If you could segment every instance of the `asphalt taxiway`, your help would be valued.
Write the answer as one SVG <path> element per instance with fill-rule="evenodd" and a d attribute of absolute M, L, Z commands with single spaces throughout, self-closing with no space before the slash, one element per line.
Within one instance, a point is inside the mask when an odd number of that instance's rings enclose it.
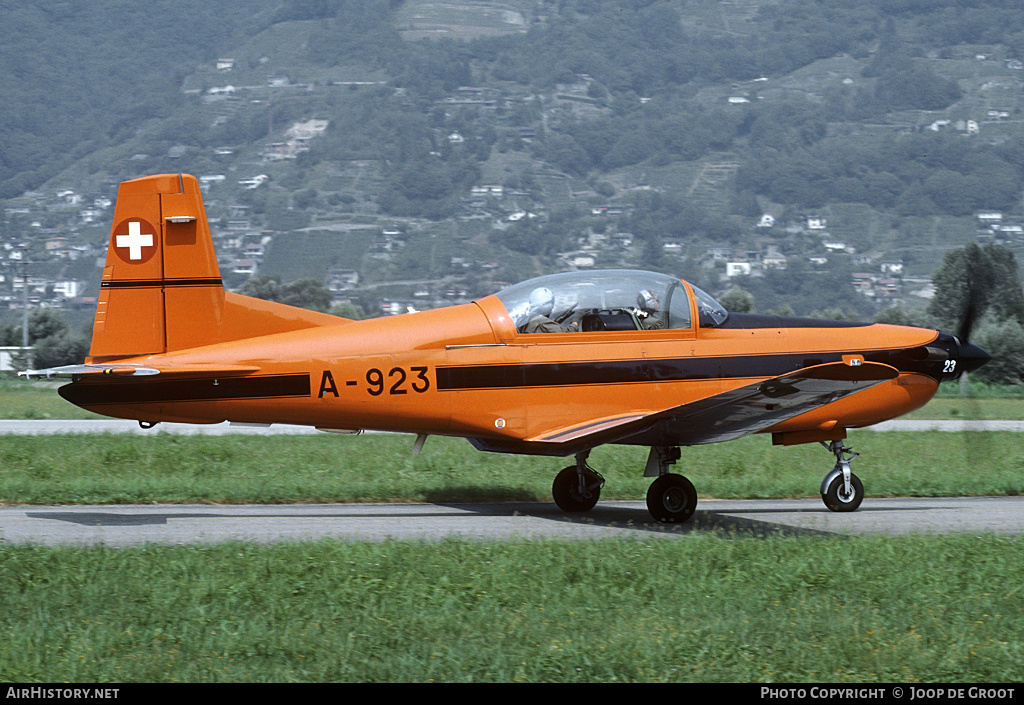
<path fill-rule="evenodd" d="M 326 539 L 349 541 L 413 540 L 432 541 L 453 538 L 472 540 L 509 540 L 519 538 L 592 539 L 614 537 L 678 539 L 697 534 L 716 532 L 737 535 L 806 535 L 829 536 L 935 534 L 1024 534 L 1024 497 L 926 498 L 867 498 L 856 513 L 830 513 L 818 499 L 782 500 L 701 500 L 692 521 L 679 525 L 656 524 L 641 501 L 604 501 L 587 514 L 566 514 L 549 502 L 421 504 L 204 505 L 0 506 L 0 543 L 126 547 L 145 544 L 188 545 L 236 541 L 262 543 Z"/>

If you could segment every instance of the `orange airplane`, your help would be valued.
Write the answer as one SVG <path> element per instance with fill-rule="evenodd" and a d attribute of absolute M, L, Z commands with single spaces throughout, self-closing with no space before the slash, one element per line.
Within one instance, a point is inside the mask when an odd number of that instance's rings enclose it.
<path fill-rule="evenodd" d="M 821 484 L 820 495 L 830 511 L 855 511 L 865 495 L 861 481 L 850 471 L 854 454 L 844 444 L 848 429 L 869 426 L 925 405 L 941 382 L 978 368 L 990 358 L 983 349 L 943 332 L 908 327 L 728 313 L 706 293 L 682 280 L 658 273 L 626 270 L 570 272 L 539 277 L 467 304 L 359 322 L 235 294 L 224 290 L 197 180 L 190 175 L 154 175 L 120 184 L 89 355 L 83 364 L 25 372 L 28 376 L 71 376 L 58 393 L 77 406 L 108 416 L 138 420 L 146 429 L 160 422 L 308 425 L 328 431 L 378 430 L 416 434 L 415 453 L 429 435 L 464 437 L 482 451 L 576 458 L 554 478 L 553 497 L 562 510 L 581 513 L 596 505 L 604 479 L 585 462 L 592 448 L 609 443 L 650 447 L 644 475 L 655 478 L 647 494 L 648 509 L 659 522 L 684 522 L 693 514 L 698 496 L 690 480 L 670 471 L 683 446 L 726 441 L 754 433 L 770 433 L 774 444 L 822 443 L 837 459 Z"/>

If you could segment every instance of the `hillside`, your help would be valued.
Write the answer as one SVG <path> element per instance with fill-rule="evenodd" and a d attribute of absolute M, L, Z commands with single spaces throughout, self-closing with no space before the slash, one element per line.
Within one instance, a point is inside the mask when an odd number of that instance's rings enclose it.
<path fill-rule="evenodd" d="M 889 305 L 918 306 L 944 251 L 975 239 L 1022 247 L 1024 17 L 1009 0 L 851 0 L 839 8 L 821 0 L 509 0 L 505 2 L 366 0 L 157 2 L 126 14 L 121 3 L 53 4 L 34 9 L 1 0 L 9 36 L 0 51 L 5 110 L 0 116 L 1 293 L 20 301 L 20 251 L 29 264 L 31 298 L 70 306 L 74 296 L 94 296 L 117 181 L 150 173 L 181 170 L 201 177 L 226 280 L 234 288 L 254 273 L 290 280 L 313 276 L 372 315 L 465 300 L 534 274 L 575 267 L 638 267 L 676 273 L 717 294 L 737 285 L 753 294 L 756 309 L 866 317 Z"/>

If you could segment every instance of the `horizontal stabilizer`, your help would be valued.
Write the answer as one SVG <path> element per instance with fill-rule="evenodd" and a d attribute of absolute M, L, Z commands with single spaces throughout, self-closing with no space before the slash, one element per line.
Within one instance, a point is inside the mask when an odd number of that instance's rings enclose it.
<path fill-rule="evenodd" d="M 75 364 L 36 370 L 19 371 L 17 376 L 23 376 L 29 379 L 37 378 L 70 377 L 89 375 L 143 376 L 160 374 L 160 370 L 141 366 L 118 364 Z"/>
<path fill-rule="evenodd" d="M 169 366 L 164 366 L 159 369 L 145 366 L 112 363 L 108 364 L 93 363 L 62 366 L 37 370 L 20 371 L 17 375 L 29 378 L 73 377 L 99 375 L 133 376 L 172 375 L 235 376 L 255 373 L 260 371 L 261 367 L 248 365 L 196 364 Z"/>

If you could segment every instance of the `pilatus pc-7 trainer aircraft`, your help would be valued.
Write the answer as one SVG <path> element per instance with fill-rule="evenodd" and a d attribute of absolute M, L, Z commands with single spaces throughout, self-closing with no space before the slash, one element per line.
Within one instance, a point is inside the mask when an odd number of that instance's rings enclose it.
<path fill-rule="evenodd" d="M 837 461 L 821 482 L 822 500 L 832 511 L 853 511 L 863 501 L 863 485 L 850 469 L 854 455 L 843 443 L 848 431 L 898 416 L 926 404 L 941 382 L 978 368 L 990 358 L 984 350 L 950 334 L 911 327 L 730 314 L 705 292 L 679 279 L 651 272 L 619 270 L 562 273 L 533 279 L 467 304 L 377 319 L 355 321 L 238 295 L 223 287 L 197 180 L 189 175 L 155 175 L 123 183 L 119 190 L 89 355 L 83 364 L 24 373 L 72 378 L 58 393 L 77 406 L 109 416 L 137 420 L 146 428 L 161 422 L 299 424 L 326 430 L 379 430 L 417 434 L 416 451 L 430 434 L 464 437 L 480 451 L 576 457 L 553 481 L 554 502 L 566 512 L 588 511 L 597 502 L 604 479 L 586 463 L 591 449 L 609 443 L 650 447 L 644 474 L 654 478 L 647 495 L 648 510 L 659 521 L 683 522 L 693 514 L 698 497 L 691 481 L 670 471 L 684 446 L 725 441 L 756 433 L 770 433 L 774 444 L 822 443 Z"/>

